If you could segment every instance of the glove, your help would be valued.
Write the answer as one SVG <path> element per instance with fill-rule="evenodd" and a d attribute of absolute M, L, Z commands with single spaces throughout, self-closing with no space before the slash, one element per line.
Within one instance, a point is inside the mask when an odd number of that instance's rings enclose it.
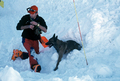
<path fill-rule="evenodd" d="M 37 36 L 38 35 L 42 34 L 41 29 L 36 26 L 34 28 L 34 32 Z"/>

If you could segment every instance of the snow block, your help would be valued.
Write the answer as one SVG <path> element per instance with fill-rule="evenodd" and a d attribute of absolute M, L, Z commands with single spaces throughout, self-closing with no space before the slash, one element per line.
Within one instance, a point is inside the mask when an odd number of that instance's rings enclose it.
<path fill-rule="evenodd" d="M 108 67 L 104 65 L 102 65 L 96 68 L 96 73 L 97 73 L 99 77 L 111 77 L 112 75 L 112 70 Z"/>
<path fill-rule="evenodd" d="M 0 77 L 2 81 L 24 81 L 22 77 L 21 79 L 20 73 L 19 75 L 19 72 L 18 72 L 11 67 L 6 66 L 2 71 L 1 73 L 0 71 Z"/>

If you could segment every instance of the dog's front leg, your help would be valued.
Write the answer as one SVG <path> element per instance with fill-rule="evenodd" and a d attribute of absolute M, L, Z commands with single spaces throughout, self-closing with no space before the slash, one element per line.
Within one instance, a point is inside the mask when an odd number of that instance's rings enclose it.
<path fill-rule="evenodd" d="M 63 55 L 63 52 L 60 52 L 59 55 L 56 66 L 54 70 L 55 72 L 58 68 L 59 62 L 60 62 Z"/>

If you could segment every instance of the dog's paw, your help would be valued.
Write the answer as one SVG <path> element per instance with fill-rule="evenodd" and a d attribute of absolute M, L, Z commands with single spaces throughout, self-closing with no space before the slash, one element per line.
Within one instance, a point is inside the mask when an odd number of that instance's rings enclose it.
<path fill-rule="evenodd" d="M 59 68 L 57 67 L 53 70 L 55 71 Z"/>

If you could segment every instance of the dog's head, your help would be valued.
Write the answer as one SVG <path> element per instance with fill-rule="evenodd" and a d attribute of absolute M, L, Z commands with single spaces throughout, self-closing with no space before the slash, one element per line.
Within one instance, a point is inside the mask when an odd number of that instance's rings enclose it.
<path fill-rule="evenodd" d="M 52 38 L 50 38 L 48 42 L 45 44 L 48 45 L 50 47 L 51 47 L 56 43 L 58 36 L 55 36 L 55 33 Z"/>

